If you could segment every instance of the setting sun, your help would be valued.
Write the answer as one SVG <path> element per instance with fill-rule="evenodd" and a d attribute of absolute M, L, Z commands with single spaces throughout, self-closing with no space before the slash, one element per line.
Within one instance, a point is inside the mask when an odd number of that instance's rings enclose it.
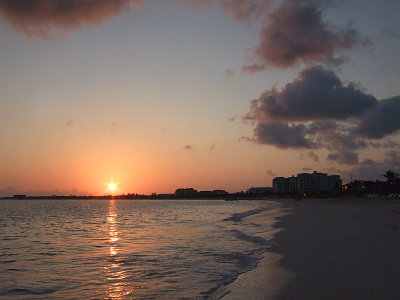
<path fill-rule="evenodd" d="M 109 183 L 108 185 L 108 189 L 111 193 L 112 192 L 116 191 L 117 187 L 115 183 Z"/>

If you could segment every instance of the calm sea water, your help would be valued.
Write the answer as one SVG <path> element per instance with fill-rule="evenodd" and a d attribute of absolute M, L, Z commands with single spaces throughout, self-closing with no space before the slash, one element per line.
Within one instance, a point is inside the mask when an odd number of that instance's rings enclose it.
<path fill-rule="evenodd" d="M 141 201 L 115 200 L 0 200 L 0 299 L 181 299 L 206 298 L 217 299 L 228 292 L 226 285 L 242 273 L 252 269 L 272 242 L 269 232 L 274 221 L 272 212 L 281 206 L 274 201 L 225 201 L 195 200 Z"/>

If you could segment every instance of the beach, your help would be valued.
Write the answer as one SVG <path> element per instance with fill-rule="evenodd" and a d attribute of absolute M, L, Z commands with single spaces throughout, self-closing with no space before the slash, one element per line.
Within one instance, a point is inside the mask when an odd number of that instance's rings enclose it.
<path fill-rule="evenodd" d="M 272 245 L 256 268 L 249 272 L 240 275 L 228 288 L 231 292 L 222 299 L 366 299 L 399 299 L 400 295 L 400 201 L 380 199 L 351 199 L 304 199 L 299 203 L 295 203 L 293 199 L 281 200 L 285 212 L 274 226 L 276 231 Z"/>

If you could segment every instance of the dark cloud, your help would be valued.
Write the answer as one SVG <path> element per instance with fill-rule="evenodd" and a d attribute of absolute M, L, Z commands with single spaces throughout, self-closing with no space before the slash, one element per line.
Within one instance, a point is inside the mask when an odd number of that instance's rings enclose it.
<path fill-rule="evenodd" d="M 273 88 L 264 92 L 258 99 L 251 103 L 251 114 L 255 119 L 272 120 L 303 121 L 325 119 L 344 119 L 362 114 L 367 110 L 377 105 L 377 99 L 371 95 L 365 93 L 358 89 L 351 83 L 344 85 L 334 72 L 325 69 L 320 66 L 315 66 L 304 70 L 300 72 L 295 80 L 287 84 L 280 90 Z"/>
<path fill-rule="evenodd" d="M 388 167 L 388 169 L 400 169 L 400 152 L 398 151 L 390 151 L 385 154 L 386 156 L 385 163 Z"/>
<path fill-rule="evenodd" d="M 311 151 L 307 153 L 307 156 L 316 162 L 320 161 L 319 160 L 319 157 L 315 152 Z"/>
<path fill-rule="evenodd" d="M 141 0 L 49 0 L 26 0 L 22 1 L 8 0 L 0 0 L 0 13 L 10 26 L 18 30 L 31 37 L 51 37 L 57 33 L 68 32 L 72 30 L 81 28 L 85 26 L 102 24 L 106 20 L 116 16 L 130 9 L 130 2 L 139 7 L 143 4 Z"/>
<path fill-rule="evenodd" d="M 386 140 L 382 142 L 378 142 L 374 141 L 375 142 L 369 142 L 368 145 L 374 148 L 380 149 L 381 148 L 399 149 L 400 147 L 400 143 L 398 143 L 390 139 L 386 139 Z"/>
<path fill-rule="evenodd" d="M 195 151 L 195 148 L 192 146 L 187 144 L 183 146 L 183 149 L 189 151 Z"/>
<path fill-rule="evenodd" d="M 334 72 L 326 70 L 320 66 L 316 66 L 302 70 L 294 81 L 287 84 L 280 90 L 274 87 L 266 91 L 258 99 L 250 101 L 250 111 L 242 118 L 254 126 L 252 141 L 261 144 L 273 145 L 279 148 L 306 149 L 325 149 L 329 151 L 327 159 L 342 164 L 354 165 L 359 164 L 357 151 L 370 147 L 386 149 L 399 149 L 398 143 L 386 138 L 400 131 L 400 96 L 378 101 L 375 97 L 363 91 L 352 83 L 344 84 Z M 306 155 L 318 162 L 318 156 L 312 151 Z"/>
<path fill-rule="evenodd" d="M 305 168 L 302 168 L 302 170 L 307 172 L 312 170 L 312 168 L 307 167 L 303 167 Z"/>
<path fill-rule="evenodd" d="M 355 152 L 345 151 L 343 152 L 330 153 L 327 158 L 329 160 L 334 161 L 341 164 L 355 165 L 359 163 L 358 158 L 358 153 Z"/>
<path fill-rule="evenodd" d="M 305 125 L 301 124 L 295 125 L 297 124 L 290 125 L 285 123 L 277 122 L 273 122 L 271 123 L 259 123 L 254 130 L 254 134 L 256 138 L 256 142 L 262 144 L 266 144 L 273 145 L 279 148 L 292 148 L 299 149 L 303 148 L 308 149 L 314 148 L 317 146 L 311 140 L 306 137 L 307 133 L 307 129 Z"/>
<path fill-rule="evenodd" d="M 400 143 L 398 143 L 390 139 L 386 139 L 385 144 L 384 142 L 382 146 L 386 148 L 400 148 Z"/>
<path fill-rule="evenodd" d="M 375 161 L 374 161 L 371 159 L 364 159 L 361 163 L 361 165 L 367 165 L 371 166 L 376 164 Z"/>
<path fill-rule="evenodd" d="M 276 175 L 272 170 L 268 170 L 267 173 L 269 175 L 273 177 L 277 176 Z"/>
<path fill-rule="evenodd" d="M 316 2 L 306 1 L 286 1 L 268 16 L 268 24 L 260 31 L 260 41 L 258 45 L 254 50 L 254 53 L 259 62 L 253 65 L 244 67 L 244 71 L 255 72 L 271 67 L 288 68 L 300 62 L 308 63 L 311 62 L 332 62 L 336 64 L 341 62 L 342 58 L 335 56 L 338 50 L 351 49 L 357 46 L 369 44 L 369 41 L 361 37 L 358 31 L 352 28 L 347 28 L 339 31 L 330 26 L 323 21 L 323 15 Z"/>
<path fill-rule="evenodd" d="M 365 137 L 379 139 L 391 134 L 399 130 L 400 130 L 400 95 L 392 98 L 386 99 L 379 101 L 377 106 L 367 112 L 365 116 L 361 119 L 359 124 L 355 131 L 357 133 Z"/>
<path fill-rule="evenodd" d="M 379 142 L 370 142 L 369 145 L 370 146 L 374 148 L 377 148 L 378 149 L 382 147 L 382 144 Z"/>
<path fill-rule="evenodd" d="M 339 121 L 330 120 L 326 121 L 321 121 L 313 122 L 309 125 L 309 129 L 308 131 L 310 136 L 314 136 L 317 141 L 319 145 L 329 150 L 342 149 L 355 150 L 368 147 L 368 145 L 365 140 L 359 137 L 354 135 L 350 132 L 352 125 L 345 122 Z"/>
<path fill-rule="evenodd" d="M 304 159 L 305 156 L 315 161 L 315 162 L 319 162 L 319 158 L 318 154 L 313 151 L 310 151 L 306 153 L 301 153 L 300 155 L 300 159 Z"/>
<path fill-rule="evenodd" d="M 379 101 L 373 96 L 356 87 L 353 83 L 344 84 L 334 72 L 327 70 L 320 66 L 314 66 L 301 71 L 295 80 L 287 84 L 280 90 L 274 87 L 266 91 L 257 99 L 250 102 L 250 112 L 244 116 L 244 120 L 249 120 L 255 124 L 254 134 L 257 142 L 265 144 L 272 144 L 282 148 L 325 148 L 331 151 L 353 151 L 359 149 L 366 148 L 370 145 L 365 138 L 374 139 L 380 139 L 398 131 L 400 127 L 400 96 Z M 382 143 L 374 141 L 372 146 L 382 147 Z M 288 138 L 281 136 L 287 134 Z"/>

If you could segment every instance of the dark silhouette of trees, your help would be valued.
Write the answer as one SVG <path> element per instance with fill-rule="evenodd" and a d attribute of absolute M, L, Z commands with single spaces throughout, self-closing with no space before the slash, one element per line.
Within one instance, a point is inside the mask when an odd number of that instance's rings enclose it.
<path fill-rule="evenodd" d="M 395 182 L 398 178 L 399 180 L 399 174 L 394 171 L 390 169 L 384 173 L 386 174 L 381 175 L 386 178 L 388 183 Z"/>
<path fill-rule="evenodd" d="M 394 171 L 390 169 L 384 173 L 386 174 L 381 175 L 386 178 L 386 187 L 387 191 L 392 192 L 398 192 L 400 189 L 400 175 Z"/>

